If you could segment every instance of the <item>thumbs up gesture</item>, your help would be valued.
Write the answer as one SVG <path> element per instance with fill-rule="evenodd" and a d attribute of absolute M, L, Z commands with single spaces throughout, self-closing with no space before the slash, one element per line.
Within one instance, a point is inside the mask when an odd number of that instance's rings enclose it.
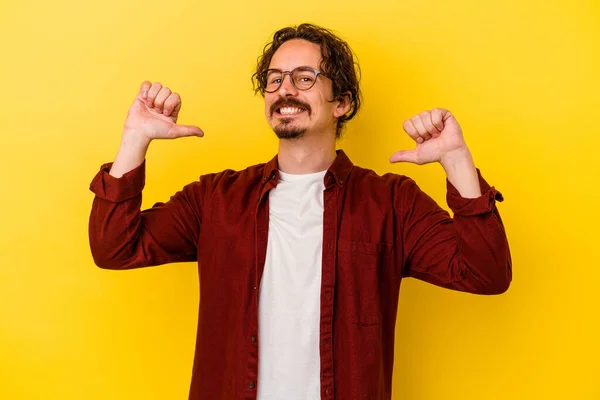
<path fill-rule="evenodd" d="M 406 132 L 416 143 L 416 148 L 409 150 L 399 150 L 390 157 L 390 162 L 408 162 L 420 165 L 435 162 L 439 162 L 444 164 L 444 158 L 455 153 L 468 152 L 466 143 L 463 137 L 462 130 L 458 123 L 450 111 L 440 108 L 435 108 L 416 115 L 404 122 L 403 127 Z"/>

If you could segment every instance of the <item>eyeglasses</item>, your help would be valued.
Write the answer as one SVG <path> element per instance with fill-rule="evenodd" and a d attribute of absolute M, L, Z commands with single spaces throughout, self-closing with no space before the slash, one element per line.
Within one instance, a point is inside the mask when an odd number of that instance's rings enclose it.
<path fill-rule="evenodd" d="M 300 66 L 290 71 L 283 71 L 276 69 L 268 69 L 263 75 L 264 90 L 268 93 L 272 93 L 278 90 L 281 86 L 286 75 L 290 75 L 291 83 L 296 89 L 304 91 L 312 88 L 316 82 L 318 76 L 321 75 L 325 76 L 321 71 L 309 66 Z"/>

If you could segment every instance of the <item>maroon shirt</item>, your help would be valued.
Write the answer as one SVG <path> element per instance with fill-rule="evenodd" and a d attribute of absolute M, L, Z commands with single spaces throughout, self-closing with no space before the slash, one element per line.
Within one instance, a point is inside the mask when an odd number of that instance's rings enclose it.
<path fill-rule="evenodd" d="M 453 219 L 409 178 L 394 174 L 377 175 L 373 171 L 354 166 L 341 150 L 325 176 L 320 334 L 321 399 L 358 400 L 376 400 L 391 399 L 395 325 L 400 284 L 403 277 L 414 277 L 446 288 L 480 294 L 500 294 L 508 289 L 511 279 L 511 262 L 507 237 L 495 203 L 503 197 L 479 175 L 482 196 L 475 199 L 462 198 L 456 189 L 447 181 L 447 202 L 454 214 Z M 201 176 L 199 180 L 186 186 L 168 201 L 140 212 L 145 175 L 145 163 L 118 179 L 108 174 L 111 164 L 104 164 L 90 185 L 95 196 L 90 218 L 90 244 L 95 263 L 103 269 L 128 269 L 176 262 L 197 261 L 200 279 L 200 300 L 196 348 L 189 398 L 211 400 L 256 399 L 258 364 L 258 291 L 266 256 L 269 220 L 269 190 L 276 186 L 279 180 L 277 157 L 239 172 L 230 170 Z"/>

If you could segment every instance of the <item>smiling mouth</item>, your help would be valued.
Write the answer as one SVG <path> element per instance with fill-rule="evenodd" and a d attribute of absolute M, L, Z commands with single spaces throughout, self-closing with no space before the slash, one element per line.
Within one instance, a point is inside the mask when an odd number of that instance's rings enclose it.
<path fill-rule="evenodd" d="M 305 109 L 297 107 L 283 107 L 276 109 L 276 114 L 280 115 L 281 116 L 289 117 L 298 115 L 306 111 Z"/>

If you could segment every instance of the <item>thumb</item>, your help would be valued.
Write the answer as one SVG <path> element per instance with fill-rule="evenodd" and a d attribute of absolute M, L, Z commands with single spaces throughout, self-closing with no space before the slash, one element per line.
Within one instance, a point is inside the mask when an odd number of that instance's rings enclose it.
<path fill-rule="evenodd" d="M 401 150 L 396 152 L 390 157 L 390 161 L 391 163 L 402 162 L 408 162 L 412 163 L 419 164 L 419 160 L 416 149 L 412 149 L 414 150 Z"/>
<path fill-rule="evenodd" d="M 175 137 L 181 137 L 196 136 L 200 137 L 205 136 L 203 132 L 199 127 L 192 125 L 183 125 L 175 124 L 170 130 L 170 136 Z"/>

